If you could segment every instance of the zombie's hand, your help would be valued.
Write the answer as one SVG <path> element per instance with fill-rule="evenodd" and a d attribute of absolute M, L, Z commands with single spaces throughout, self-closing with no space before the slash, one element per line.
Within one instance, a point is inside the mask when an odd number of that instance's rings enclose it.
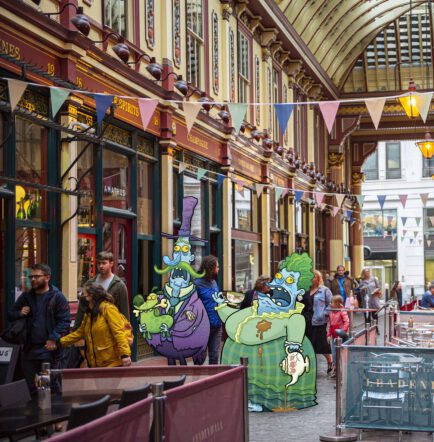
<path fill-rule="evenodd" d="M 285 341 L 285 350 L 287 354 L 294 352 L 300 351 L 301 345 L 300 343 L 297 343 Z"/>
<path fill-rule="evenodd" d="M 160 329 L 162 333 L 168 333 L 169 331 L 169 329 L 167 325 L 168 324 L 164 324 L 164 323 L 160 325 Z"/>
<path fill-rule="evenodd" d="M 219 305 L 227 301 L 225 299 L 223 296 L 222 292 L 218 292 L 220 293 L 214 293 L 212 296 L 214 301 Z"/>
<path fill-rule="evenodd" d="M 146 333 L 147 330 L 146 325 L 144 322 L 143 323 L 139 323 L 139 331 L 142 333 Z"/>
<path fill-rule="evenodd" d="M 195 318 L 195 316 L 194 312 L 190 311 L 186 311 L 185 313 L 187 317 L 187 318 L 189 321 L 193 321 Z"/>

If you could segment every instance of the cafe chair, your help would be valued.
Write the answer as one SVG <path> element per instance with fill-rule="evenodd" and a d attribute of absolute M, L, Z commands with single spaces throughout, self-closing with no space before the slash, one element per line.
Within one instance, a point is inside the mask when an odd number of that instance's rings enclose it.
<path fill-rule="evenodd" d="M 23 405 L 31 399 L 29 391 L 27 384 L 25 380 L 19 380 L 11 383 L 0 385 L 0 407 L 5 407 L 17 405 Z"/>
<path fill-rule="evenodd" d="M 184 375 L 179 378 L 180 379 L 173 380 L 163 381 L 163 391 L 165 391 L 184 385 L 186 379 L 186 375 Z"/>
<path fill-rule="evenodd" d="M 144 384 L 143 386 L 136 388 L 129 389 L 123 390 L 120 400 L 111 401 L 114 403 L 119 403 L 119 409 L 121 409 L 128 406 L 147 398 L 147 397 L 151 391 L 151 384 Z"/>
<path fill-rule="evenodd" d="M 362 423 L 365 419 L 365 415 L 364 411 L 367 410 L 367 418 L 372 423 L 371 411 L 378 410 L 378 419 L 375 421 L 382 421 L 386 424 L 393 424 L 402 423 L 403 417 L 403 413 L 408 394 L 408 386 L 405 388 L 400 388 L 400 381 L 399 370 L 384 367 L 383 369 L 377 367 L 374 369 L 367 369 L 364 374 L 362 390 L 361 405 L 360 413 Z M 391 421 L 394 413 L 397 409 L 399 412 L 399 421 Z M 386 416 L 382 419 L 381 413 L 384 409 Z"/>
<path fill-rule="evenodd" d="M 82 405 L 72 406 L 66 430 L 70 430 L 90 422 L 106 415 L 110 401 L 110 395 L 105 395 L 100 399 L 94 402 Z"/>

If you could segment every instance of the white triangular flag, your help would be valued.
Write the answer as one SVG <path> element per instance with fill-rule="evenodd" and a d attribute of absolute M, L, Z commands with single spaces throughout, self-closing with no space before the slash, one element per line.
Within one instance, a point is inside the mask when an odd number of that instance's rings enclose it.
<path fill-rule="evenodd" d="M 187 169 L 187 164 L 183 162 L 180 162 L 179 165 L 178 172 L 179 174 L 183 172 Z"/>
<path fill-rule="evenodd" d="M 258 199 L 261 195 L 265 186 L 265 184 L 255 183 L 255 186 Z"/>
<path fill-rule="evenodd" d="M 14 111 L 22 96 L 27 87 L 27 83 L 19 80 L 12 79 L 8 79 L 8 84 L 9 96 L 11 109 L 12 113 Z"/>
<path fill-rule="evenodd" d="M 379 98 L 375 99 L 367 99 L 365 100 L 365 104 L 368 110 L 372 120 L 376 130 L 378 127 L 382 114 L 384 106 L 386 99 L 384 98 Z"/>
<path fill-rule="evenodd" d="M 424 123 L 425 123 L 430 109 L 433 92 L 429 92 L 427 93 L 418 93 L 411 96 L 413 96 L 415 100 L 415 104 L 417 108 Z"/>
<path fill-rule="evenodd" d="M 347 195 L 339 194 L 335 194 L 335 195 L 338 205 L 339 209 L 341 207 L 346 196 Z"/>
<path fill-rule="evenodd" d="M 193 102 L 184 102 L 183 105 L 184 110 L 185 114 L 185 119 L 187 127 L 187 131 L 190 132 L 195 122 L 202 105 L 201 103 Z"/>

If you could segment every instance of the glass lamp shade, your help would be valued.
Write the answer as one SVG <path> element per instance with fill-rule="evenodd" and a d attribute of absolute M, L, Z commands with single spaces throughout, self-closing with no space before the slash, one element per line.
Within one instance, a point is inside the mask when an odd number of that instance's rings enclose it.
<path fill-rule="evenodd" d="M 422 153 L 424 157 L 424 158 L 431 159 L 434 153 L 434 140 L 425 138 L 425 140 L 417 142 L 416 144 Z"/>
<path fill-rule="evenodd" d="M 90 32 L 90 25 L 89 21 L 86 16 L 82 14 L 78 14 L 72 18 L 71 22 L 83 35 L 88 36 Z"/>
<path fill-rule="evenodd" d="M 125 63 L 127 63 L 130 55 L 128 46 L 124 43 L 123 44 L 122 42 L 117 44 L 112 48 L 115 53 L 118 57 L 121 60 Z"/>
<path fill-rule="evenodd" d="M 416 100 L 414 95 L 410 94 L 409 96 L 399 98 L 399 100 L 406 114 L 409 118 L 414 118 L 419 116 L 419 111 L 416 104 Z"/>

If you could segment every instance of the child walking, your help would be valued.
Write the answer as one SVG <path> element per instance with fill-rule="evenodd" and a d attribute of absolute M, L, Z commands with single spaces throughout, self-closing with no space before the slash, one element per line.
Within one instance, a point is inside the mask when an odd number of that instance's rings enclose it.
<path fill-rule="evenodd" d="M 332 341 L 332 355 L 334 367 L 330 377 L 334 378 L 336 375 L 335 369 L 336 365 L 336 351 L 335 340 L 338 336 L 336 332 L 339 329 L 347 333 L 349 329 L 349 320 L 348 315 L 346 311 L 330 311 L 329 318 L 329 326 L 327 334 L 327 338 Z M 331 309 L 343 309 L 344 307 L 343 299 L 341 295 L 333 295 L 331 302 Z"/>

